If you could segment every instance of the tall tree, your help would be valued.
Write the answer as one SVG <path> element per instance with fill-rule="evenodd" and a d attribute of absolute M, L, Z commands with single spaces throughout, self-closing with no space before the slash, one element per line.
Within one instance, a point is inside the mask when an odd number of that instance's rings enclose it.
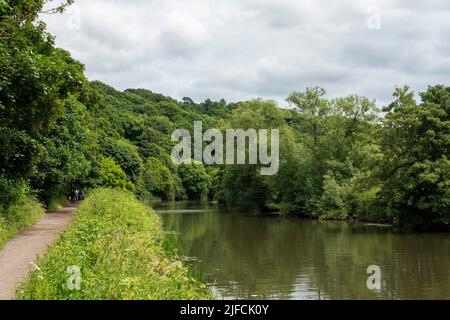
<path fill-rule="evenodd" d="M 0 162 L 13 162 L 19 158 L 22 164 L 11 168 L 2 168 L 5 174 L 22 177 L 28 175 L 33 163 L 33 158 L 38 156 L 38 152 L 32 152 L 26 147 L 37 144 L 34 140 L 50 132 L 57 118 L 61 115 L 65 99 L 71 94 L 79 92 L 85 83 L 85 78 L 83 74 L 83 65 L 71 58 L 70 54 L 64 50 L 56 48 L 53 37 L 45 31 L 45 24 L 37 18 L 47 0 L 31 0 L 17 1 L 11 0 L 0 2 L 0 126 L 1 134 L 4 138 L 0 143 L 3 150 L 17 150 L 14 154 L 2 153 Z M 5 145 L 9 141 L 17 141 L 14 146 Z M 56 7 L 56 11 L 62 11 L 65 5 Z M 21 150 L 16 149 L 21 146 Z"/>
<path fill-rule="evenodd" d="M 420 229 L 441 228 L 448 228 L 450 216 L 450 123 L 449 114 L 450 88 L 441 86 L 431 87 L 425 92 L 421 94 L 422 102 L 418 105 L 414 98 L 414 94 L 406 86 L 402 88 L 397 88 L 394 94 L 395 101 L 383 110 L 387 112 L 384 123 L 385 128 L 382 143 L 382 149 L 384 156 L 381 163 L 381 175 L 384 182 L 381 194 L 381 199 L 383 206 L 392 217 L 394 224 L 399 227 Z"/>

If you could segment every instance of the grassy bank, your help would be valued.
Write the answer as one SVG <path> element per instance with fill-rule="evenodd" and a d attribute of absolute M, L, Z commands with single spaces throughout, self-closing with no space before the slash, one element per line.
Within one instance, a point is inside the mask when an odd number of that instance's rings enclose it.
<path fill-rule="evenodd" d="M 38 261 L 38 268 L 30 274 L 28 281 L 18 289 L 17 298 L 22 299 L 210 299 L 210 293 L 202 282 L 193 277 L 173 253 L 173 246 L 169 245 L 159 217 L 146 206 L 136 200 L 132 194 L 116 190 L 100 189 L 93 192 L 78 209 L 72 225 L 60 237 L 43 258 Z M 71 275 L 66 272 L 70 266 L 78 266 L 81 271 L 80 290 L 72 290 L 67 285 Z"/>
<path fill-rule="evenodd" d="M 47 207 L 48 212 L 51 212 L 56 211 L 62 208 L 68 204 L 68 197 L 63 195 L 59 195 L 61 196 L 56 196 L 51 199 Z"/>
<path fill-rule="evenodd" d="M 0 208 L 0 249 L 4 246 L 7 241 L 24 229 L 35 223 L 38 219 L 45 211 L 42 205 L 38 202 L 34 196 L 30 195 L 28 189 L 21 183 L 0 178 L 0 191 L 1 195 Z"/>

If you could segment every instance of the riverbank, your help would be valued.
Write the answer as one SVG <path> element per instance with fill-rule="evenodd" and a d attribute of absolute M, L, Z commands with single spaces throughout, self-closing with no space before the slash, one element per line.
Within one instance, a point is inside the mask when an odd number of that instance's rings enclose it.
<path fill-rule="evenodd" d="M 192 275 L 176 255 L 174 246 L 163 230 L 160 217 L 146 206 L 135 199 L 133 194 L 116 190 L 100 189 L 94 191 L 79 207 L 72 224 L 60 237 L 43 258 L 39 259 L 36 269 L 30 275 L 27 282 L 18 289 L 17 299 L 87 299 L 91 300 L 106 299 L 207 299 L 212 297 L 205 284 Z"/>

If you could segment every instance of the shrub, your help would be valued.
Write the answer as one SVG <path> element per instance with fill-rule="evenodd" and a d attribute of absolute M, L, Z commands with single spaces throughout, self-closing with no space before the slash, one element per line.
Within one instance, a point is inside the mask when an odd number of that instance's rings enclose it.
<path fill-rule="evenodd" d="M 47 210 L 50 212 L 56 211 L 62 208 L 66 205 L 68 204 L 68 196 L 64 195 L 60 195 L 58 196 L 54 196 L 50 201 L 48 207 L 47 205 Z"/>
<path fill-rule="evenodd" d="M 129 181 L 128 181 L 125 173 L 120 166 L 118 166 L 112 158 L 106 157 L 101 160 L 100 167 L 99 177 L 96 183 L 99 187 L 117 188 L 124 191 L 128 190 L 132 191 L 136 187 Z"/>
<path fill-rule="evenodd" d="M 127 176 L 128 180 L 135 184 L 137 183 L 141 168 L 143 164 L 141 158 L 138 153 L 136 146 L 124 139 L 118 140 L 108 139 L 104 144 L 103 149 L 103 153 L 114 160 L 116 164 L 120 166 Z"/>
<path fill-rule="evenodd" d="M 164 165 L 158 158 L 151 157 L 146 161 L 143 172 L 142 176 L 142 180 L 141 184 L 143 189 L 148 193 L 165 200 L 173 200 L 175 197 L 175 183 L 174 178 L 169 168 Z"/>
<path fill-rule="evenodd" d="M 182 181 L 183 188 L 186 190 L 187 195 L 189 199 L 199 199 L 203 197 L 208 195 L 209 188 L 210 184 L 210 178 L 203 164 L 201 163 L 195 163 L 193 164 L 182 164 L 177 167 L 177 172 Z"/>
<path fill-rule="evenodd" d="M 33 224 L 44 212 L 44 208 L 39 203 L 34 196 L 31 195 L 25 183 L 20 180 L 10 180 L 0 176 L 0 195 L 1 199 L 0 206 L 0 248 L 13 236 L 25 228 Z"/>

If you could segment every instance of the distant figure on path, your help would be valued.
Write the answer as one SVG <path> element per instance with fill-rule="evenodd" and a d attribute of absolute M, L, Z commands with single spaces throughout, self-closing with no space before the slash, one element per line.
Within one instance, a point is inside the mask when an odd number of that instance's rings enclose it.
<path fill-rule="evenodd" d="M 69 195 L 70 202 L 75 202 L 75 197 L 76 199 L 75 192 L 76 191 L 72 190 L 70 192 L 70 197 Z"/>

